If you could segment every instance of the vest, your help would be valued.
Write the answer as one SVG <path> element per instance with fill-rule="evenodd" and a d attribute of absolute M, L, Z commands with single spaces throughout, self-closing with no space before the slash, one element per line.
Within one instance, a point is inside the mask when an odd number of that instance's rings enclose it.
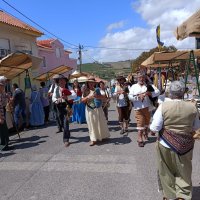
<path fill-rule="evenodd" d="M 193 124 L 197 114 L 197 109 L 194 103 L 182 101 L 168 101 L 170 102 L 166 102 L 162 103 L 162 114 L 164 121 L 164 128 L 175 132 L 181 134 L 191 134 L 191 133 L 193 130 Z"/>

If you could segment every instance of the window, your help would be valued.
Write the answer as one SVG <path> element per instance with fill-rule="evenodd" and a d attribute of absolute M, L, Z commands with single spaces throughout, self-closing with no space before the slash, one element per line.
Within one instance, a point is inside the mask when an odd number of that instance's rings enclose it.
<path fill-rule="evenodd" d="M 59 48 L 56 48 L 56 57 L 59 58 L 61 57 L 61 52 Z"/>
<path fill-rule="evenodd" d="M 11 53 L 10 48 L 10 41 L 8 39 L 0 38 L 0 58 L 2 58 L 6 56 L 10 53 Z"/>
<path fill-rule="evenodd" d="M 46 59 L 44 55 L 43 58 L 42 63 L 42 67 L 47 67 L 46 63 Z"/>

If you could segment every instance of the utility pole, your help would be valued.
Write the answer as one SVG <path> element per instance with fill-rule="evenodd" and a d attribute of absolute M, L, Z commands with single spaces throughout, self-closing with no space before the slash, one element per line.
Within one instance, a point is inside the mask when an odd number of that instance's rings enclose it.
<path fill-rule="evenodd" d="M 79 56 L 78 61 L 79 59 L 79 70 L 81 73 L 82 68 L 81 70 L 82 66 L 82 53 L 83 45 L 80 45 L 79 43 L 79 51 L 78 49 Z"/>

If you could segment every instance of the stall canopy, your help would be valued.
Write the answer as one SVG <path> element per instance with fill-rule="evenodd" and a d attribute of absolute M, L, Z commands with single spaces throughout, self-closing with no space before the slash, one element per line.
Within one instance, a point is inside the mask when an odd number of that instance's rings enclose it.
<path fill-rule="evenodd" d="M 183 60 L 188 60 L 190 56 L 190 51 L 176 51 L 174 52 L 155 52 L 141 64 L 142 66 L 147 67 L 154 66 L 152 65 L 159 64 L 166 64 L 172 62 L 174 63 Z M 200 50 L 194 50 L 194 56 L 196 57 L 200 57 Z"/>
<path fill-rule="evenodd" d="M 61 75 L 66 73 L 67 72 L 72 71 L 70 70 L 74 69 L 68 66 L 62 65 L 58 67 L 48 71 L 34 78 L 39 81 L 45 81 L 50 79 L 56 74 L 61 74 Z"/>
<path fill-rule="evenodd" d="M 13 53 L 8 55 L 2 59 L 0 61 L 0 75 L 4 75 L 5 76 L 9 79 L 12 79 L 24 72 L 28 70 L 28 69 L 32 67 L 33 68 L 40 65 L 39 64 L 42 62 L 42 59 L 38 57 L 32 56 L 32 55 L 20 52 L 16 52 L 18 53 Z"/>
<path fill-rule="evenodd" d="M 85 72 L 80 72 L 76 70 L 70 75 L 70 77 L 71 79 L 83 77 L 87 77 L 89 74 Z"/>
<path fill-rule="evenodd" d="M 195 13 L 179 26 L 176 29 L 175 33 L 177 40 L 182 40 L 188 37 L 200 37 L 200 10 L 199 10 Z"/>

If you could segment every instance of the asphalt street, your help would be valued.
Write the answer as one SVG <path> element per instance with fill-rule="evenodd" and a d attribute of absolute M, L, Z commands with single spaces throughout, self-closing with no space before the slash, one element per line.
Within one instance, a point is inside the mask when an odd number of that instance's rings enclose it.
<path fill-rule="evenodd" d="M 55 125 L 31 130 L 21 133 L 20 141 L 16 135 L 11 137 L 11 144 L 14 148 L 14 151 L 1 152 L 0 159 L 0 200 L 158 200 L 162 199 L 162 195 L 158 192 L 158 188 L 156 170 L 156 154 L 155 147 L 156 137 L 151 137 L 149 142 L 143 148 L 137 147 L 137 134 L 134 121 L 134 112 L 132 112 L 132 117 L 131 124 L 128 135 L 122 137 L 119 133 L 119 127 L 117 121 L 117 112 L 114 104 L 112 104 L 109 113 L 109 129 L 111 134 L 111 138 L 93 147 L 89 147 L 89 140 L 87 124 L 70 124 L 71 133 L 72 137 L 70 141 L 71 145 L 66 149 L 62 142 L 62 133 L 56 134 L 57 129 Z M 200 142 L 196 142 L 195 147 L 193 161 L 193 200 L 200 200 Z"/>

